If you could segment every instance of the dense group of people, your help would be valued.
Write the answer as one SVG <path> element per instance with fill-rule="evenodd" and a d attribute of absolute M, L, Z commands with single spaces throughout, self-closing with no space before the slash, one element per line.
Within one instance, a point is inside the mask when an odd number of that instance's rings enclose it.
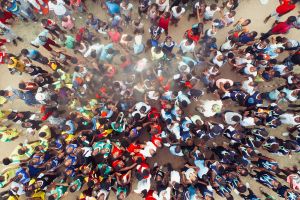
<path fill-rule="evenodd" d="M 237 18 L 239 0 L 228 0 L 212 2 L 203 0 L 141 0 L 137 1 L 119 0 L 103 0 L 91 2 L 80 0 L 2 0 L 0 12 L 0 63 L 15 77 L 27 75 L 30 79 L 20 81 L 17 88 L 8 87 L 0 89 L 0 102 L 3 106 L 0 111 L 0 142 L 10 142 L 22 136 L 27 139 L 16 146 L 8 157 L 3 158 L 0 175 L 1 199 L 47 199 L 51 200 L 70 199 L 69 195 L 75 191 L 79 200 L 104 200 L 110 198 L 113 192 L 117 199 L 125 199 L 132 192 L 147 200 L 206 200 L 224 198 L 229 200 L 235 197 L 248 200 L 283 198 L 289 200 L 300 200 L 300 172 L 296 166 L 285 167 L 271 156 L 291 158 L 300 152 L 300 117 L 299 113 L 300 83 L 299 65 L 300 61 L 300 41 L 286 36 L 290 29 L 300 29 L 300 16 L 294 16 L 289 13 L 299 7 L 297 0 L 280 0 L 276 10 L 265 19 L 266 26 L 271 26 L 265 34 L 250 29 L 251 19 Z M 14 32 L 16 20 L 29 24 L 41 23 L 38 34 L 32 42 Z M 6 108 L 5 103 L 20 100 L 32 109 L 26 111 Z M 158 155 L 166 162 L 150 164 L 149 159 L 155 160 L 162 148 L 168 149 L 169 155 Z M 253 190 L 244 177 L 249 177 L 262 186 L 258 192 Z M 183 20 L 195 22 L 187 31 L 179 32 Z M 183 37 L 181 41 L 175 41 L 169 29 L 172 25 L 175 32 Z M 99 7 L 106 17 L 100 19 L 91 7 Z M 172 162 L 173 156 L 181 157 L 183 161 L 180 168 Z M 216 37 L 224 27 L 230 30 L 217 42 Z M 287 127 L 285 132 L 277 134 L 272 131 L 281 126 Z M 230 71 L 232 79 L 224 74 L 224 68 Z M 269 195 L 267 188 L 273 190 L 278 196 Z M 18 52 L 13 49 L 14 45 L 22 49 Z M 78 22 L 77 17 L 84 20 L 84 24 Z"/>

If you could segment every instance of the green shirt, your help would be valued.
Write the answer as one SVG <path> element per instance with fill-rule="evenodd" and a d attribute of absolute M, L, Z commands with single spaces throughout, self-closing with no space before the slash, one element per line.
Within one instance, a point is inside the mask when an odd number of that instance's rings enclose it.
<path fill-rule="evenodd" d="M 57 194 L 57 196 L 55 200 L 57 200 L 61 199 L 65 192 L 67 191 L 68 187 L 66 186 L 58 186 L 53 190 L 51 190 L 50 194 L 53 195 L 53 194 Z"/>
<path fill-rule="evenodd" d="M 67 34 L 66 39 L 64 43 L 64 46 L 70 49 L 74 49 L 75 41 L 74 37 L 68 35 Z"/>
<path fill-rule="evenodd" d="M 78 178 L 77 179 L 73 181 L 70 185 L 73 186 L 73 185 L 77 185 L 76 190 L 77 191 L 81 189 L 82 185 L 82 179 Z"/>

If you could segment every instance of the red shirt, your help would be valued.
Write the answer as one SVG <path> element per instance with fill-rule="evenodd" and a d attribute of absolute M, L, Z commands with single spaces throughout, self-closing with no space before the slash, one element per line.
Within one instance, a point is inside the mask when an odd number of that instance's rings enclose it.
<path fill-rule="evenodd" d="M 271 32 L 274 34 L 284 34 L 288 32 L 292 26 L 293 25 L 286 23 L 288 22 L 279 22 L 278 24 L 274 26 Z"/>
<path fill-rule="evenodd" d="M 154 190 L 149 190 L 145 198 L 145 200 L 158 200 L 154 197 L 153 196 Z"/>
<path fill-rule="evenodd" d="M 112 41 L 112 42 L 117 43 L 120 41 L 121 35 L 118 31 L 109 31 L 108 34 Z"/>
<path fill-rule="evenodd" d="M 116 146 L 113 146 L 111 154 L 119 156 L 123 154 L 123 151 Z"/>
<path fill-rule="evenodd" d="M 200 37 L 200 35 L 194 35 L 192 29 L 191 29 L 187 31 L 187 37 L 191 39 L 197 43 L 199 41 Z"/>
<path fill-rule="evenodd" d="M 141 146 L 138 144 L 131 143 L 127 148 L 127 151 L 130 153 L 134 153 L 136 149 L 137 150 L 141 149 Z"/>
<path fill-rule="evenodd" d="M 168 30 L 169 20 L 170 22 L 170 17 L 168 18 L 161 17 L 159 20 L 158 25 L 160 27 L 164 29 L 164 30 Z"/>
<path fill-rule="evenodd" d="M 158 142 L 162 143 L 162 139 L 159 135 L 158 133 L 157 135 L 155 135 L 151 138 L 151 142 L 157 147 L 159 146 L 155 143 Z"/>
<path fill-rule="evenodd" d="M 139 173 L 142 173 L 144 169 L 149 169 L 150 168 L 148 164 L 146 163 L 142 163 L 138 165 L 137 166 L 136 168 Z M 150 174 L 144 177 L 142 178 L 145 179 L 146 179 L 150 177 Z"/>
<path fill-rule="evenodd" d="M 291 4 L 290 1 L 291 0 L 284 0 L 283 3 L 284 4 L 279 5 L 276 9 L 276 11 L 279 15 L 283 15 L 293 10 L 293 8 L 294 10 L 296 6 L 295 4 Z"/>
<path fill-rule="evenodd" d="M 8 55 L 4 52 L 0 52 L 0 64 L 4 64 L 4 58 Z"/>

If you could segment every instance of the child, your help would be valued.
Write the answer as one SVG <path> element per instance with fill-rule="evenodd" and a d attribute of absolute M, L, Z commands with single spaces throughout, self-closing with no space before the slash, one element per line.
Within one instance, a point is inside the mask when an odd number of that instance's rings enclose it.
<path fill-rule="evenodd" d="M 171 20 L 171 24 L 175 24 L 175 27 L 177 27 L 177 25 L 180 20 L 182 16 L 185 12 L 185 9 L 183 7 L 179 6 L 174 6 L 171 10 L 172 15 Z"/>
<path fill-rule="evenodd" d="M 74 32 L 75 26 L 75 25 L 70 15 L 66 16 L 65 15 L 62 19 L 62 20 L 61 24 L 63 28 L 71 32 L 72 33 Z"/>
<path fill-rule="evenodd" d="M 212 20 L 215 13 L 215 12 L 219 11 L 220 13 L 221 9 L 215 4 L 211 4 L 211 5 L 206 7 L 205 9 L 203 21 L 204 23 L 208 23 L 207 22 Z"/>
<path fill-rule="evenodd" d="M 166 35 L 167 37 L 168 33 L 168 28 L 171 17 L 170 19 L 170 14 L 171 13 L 167 12 L 163 14 L 158 21 L 158 26 L 162 28 L 162 30 L 163 28 Z"/>

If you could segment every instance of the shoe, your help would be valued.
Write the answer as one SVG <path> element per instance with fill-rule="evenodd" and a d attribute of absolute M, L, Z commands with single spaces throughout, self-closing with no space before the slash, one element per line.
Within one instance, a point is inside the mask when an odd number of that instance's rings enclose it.
<path fill-rule="evenodd" d="M 238 195 L 239 195 L 239 191 L 236 189 L 232 190 Z"/>
<path fill-rule="evenodd" d="M 282 136 L 286 137 L 289 136 L 290 133 L 288 132 L 284 132 L 283 131 Z"/>
<path fill-rule="evenodd" d="M 250 186 L 250 185 L 247 181 L 245 184 L 246 188 L 248 188 L 249 190 Z"/>

